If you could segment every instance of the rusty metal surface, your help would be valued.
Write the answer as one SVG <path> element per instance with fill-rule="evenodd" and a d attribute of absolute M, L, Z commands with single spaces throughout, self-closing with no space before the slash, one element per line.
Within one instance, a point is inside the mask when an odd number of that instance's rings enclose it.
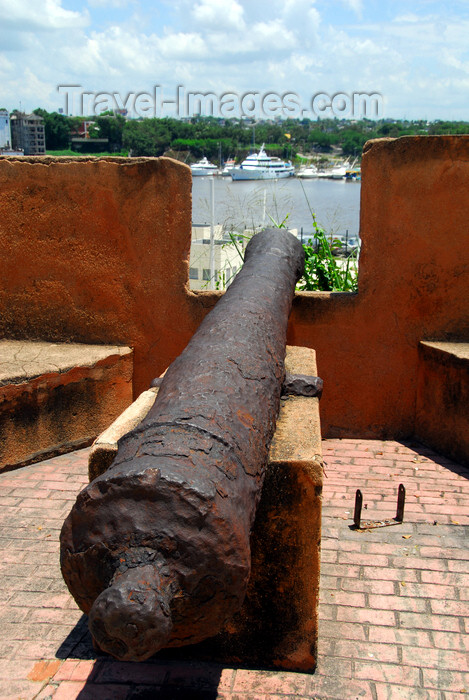
<path fill-rule="evenodd" d="M 354 515 L 353 519 L 354 521 L 354 527 L 359 530 L 361 521 L 361 513 L 363 502 L 363 496 L 361 490 L 357 488 L 355 500 Z"/>
<path fill-rule="evenodd" d="M 163 647 L 189 645 L 216 634 L 243 602 L 250 571 L 249 537 L 261 489 L 269 446 L 275 427 L 283 381 L 287 323 L 296 283 L 303 270 L 303 248 L 293 235 L 275 228 L 254 236 L 246 250 L 245 264 L 231 286 L 203 322 L 184 351 L 167 370 L 155 403 L 143 422 L 119 442 L 118 455 L 109 470 L 97 478 L 81 492 L 61 531 L 61 562 L 63 577 L 81 609 L 89 614 L 91 633 L 101 648 L 121 659 L 144 660 Z"/>
<path fill-rule="evenodd" d="M 355 499 L 353 523 L 349 528 L 364 531 L 403 523 L 406 490 L 403 484 L 399 484 L 396 515 L 394 519 L 373 520 L 363 521 L 361 519 L 361 515 L 363 503 L 363 495 L 360 489 L 357 489 Z M 364 508 L 367 508 L 366 503 Z"/>
<path fill-rule="evenodd" d="M 288 395 L 314 397 L 321 397 L 323 389 L 323 381 L 320 377 L 301 374 L 291 374 L 287 373 L 283 384 L 282 393 L 284 395 Z"/>
<path fill-rule="evenodd" d="M 399 484 L 398 493 L 398 497 L 396 514 L 395 519 L 398 522 L 403 522 L 404 515 L 405 499 L 406 492 L 405 488 L 403 484 Z"/>

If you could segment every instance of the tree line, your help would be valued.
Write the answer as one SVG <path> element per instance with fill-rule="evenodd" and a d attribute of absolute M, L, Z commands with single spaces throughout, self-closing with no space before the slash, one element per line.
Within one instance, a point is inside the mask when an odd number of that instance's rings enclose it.
<path fill-rule="evenodd" d="M 265 121 L 255 123 L 245 119 L 218 119 L 214 117 L 196 117 L 186 120 L 171 118 L 125 119 L 122 115 L 109 112 L 94 117 L 72 117 L 36 108 L 35 112 L 44 119 L 47 151 L 65 150 L 70 148 L 72 136 L 76 134 L 81 123 L 85 120 L 93 122 L 89 128 L 89 138 L 107 139 L 107 152 L 127 152 L 133 156 L 160 156 L 168 152 L 174 157 L 190 162 L 205 156 L 216 162 L 235 157 L 239 160 L 245 157 L 255 142 L 257 147 L 263 142 L 269 154 L 291 159 L 303 155 L 310 156 L 340 151 L 344 156 L 359 157 L 365 142 L 372 138 L 395 137 L 406 135 L 469 134 L 469 122 L 460 121 L 392 120 L 342 120 L 336 119 Z"/>

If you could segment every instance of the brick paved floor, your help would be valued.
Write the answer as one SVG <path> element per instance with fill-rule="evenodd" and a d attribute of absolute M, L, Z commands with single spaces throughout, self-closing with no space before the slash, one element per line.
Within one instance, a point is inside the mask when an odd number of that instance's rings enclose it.
<path fill-rule="evenodd" d="M 63 521 L 86 478 L 87 449 L 0 476 L 0 546 L 2 550 L 0 586 L 0 698 L 108 700 L 183 700 L 277 700 L 289 698 L 367 699 L 421 699 L 454 700 L 469 692 L 469 572 L 467 539 L 469 528 L 469 470 L 416 445 L 377 441 L 324 440 L 326 474 L 324 491 L 320 623 L 320 657 L 315 675 L 228 668 L 210 664 L 154 660 L 141 664 L 121 663 L 104 656 L 94 657 L 85 620 L 64 587 L 58 567 L 58 536 Z M 398 484 L 403 482 L 407 491 L 404 524 L 360 531 L 351 530 L 355 490 L 359 487 L 364 495 L 363 520 L 381 520 L 395 516 Z"/>

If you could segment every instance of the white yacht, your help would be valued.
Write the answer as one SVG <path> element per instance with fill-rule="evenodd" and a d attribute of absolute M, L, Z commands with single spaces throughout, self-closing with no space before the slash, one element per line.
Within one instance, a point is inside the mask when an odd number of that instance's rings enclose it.
<path fill-rule="evenodd" d="M 303 167 L 296 173 L 296 177 L 304 179 L 312 179 L 318 177 L 318 170 L 316 166 L 312 165 Z"/>
<path fill-rule="evenodd" d="M 294 175 L 294 168 L 290 161 L 284 161 L 278 158 L 268 156 L 264 149 L 263 143 L 259 153 L 252 153 L 243 161 L 241 165 L 232 169 L 231 174 L 232 180 L 260 180 L 284 178 L 290 177 Z"/>
<path fill-rule="evenodd" d="M 192 176 L 203 176 L 212 175 L 217 172 L 217 166 L 209 162 L 205 155 L 201 160 L 194 164 L 190 165 Z"/>
<path fill-rule="evenodd" d="M 331 179 L 344 179 L 347 171 L 350 167 L 348 162 L 341 165 L 337 165 L 332 168 L 329 172 L 328 177 Z"/>
<path fill-rule="evenodd" d="M 331 168 L 318 172 L 317 177 L 337 180 L 341 180 L 345 179 L 347 173 L 351 167 L 348 161 L 340 164 L 336 164 Z"/>

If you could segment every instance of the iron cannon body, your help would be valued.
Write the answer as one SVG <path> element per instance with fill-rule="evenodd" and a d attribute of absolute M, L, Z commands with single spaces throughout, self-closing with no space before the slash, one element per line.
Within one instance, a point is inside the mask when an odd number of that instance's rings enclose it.
<path fill-rule="evenodd" d="M 291 233 L 271 228 L 253 237 L 246 248 L 244 265 L 234 281 L 202 323 L 182 353 L 166 371 L 155 402 L 145 419 L 120 441 L 117 456 L 110 468 L 83 489 L 65 522 L 61 534 L 61 564 L 63 576 L 79 607 L 89 616 L 90 631 L 99 647 L 120 659 L 144 660 L 162 648 L 193 644 L 218 633 L 243 602 L 250 573 L 250 535 L 262 486 L 270 442 L 274 433 L 283 382 L 287 326 L 296 283 L 302 273 L 304 261 L 303 247 Z"/>

